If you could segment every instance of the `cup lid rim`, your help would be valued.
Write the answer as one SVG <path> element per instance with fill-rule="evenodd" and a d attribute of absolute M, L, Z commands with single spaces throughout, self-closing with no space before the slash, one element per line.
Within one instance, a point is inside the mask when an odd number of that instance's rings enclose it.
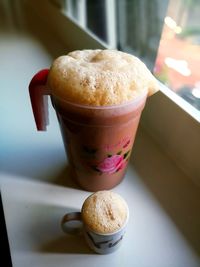
<path fill-rule="evenodd" d="M 71 102 L 67 100 L 61 99 L 62 98 L 52 93 L 50 95 L 57 99 L 61 102 L 63 102 L 69 105 L 76 107 L 88 109 L 105 110 L 113 109 L 118 108 L 123 108 L 136 103 L 140 101 L 142 99 L 147 97 L 148 95 L 147 89 L 146 91 L 145 89 L 142 93 L 135 98 L 131 100 L 121 104 L 111 105 L 100 106 L 96 106 L 84 104 L 79 104 L 72 102 Z"/>

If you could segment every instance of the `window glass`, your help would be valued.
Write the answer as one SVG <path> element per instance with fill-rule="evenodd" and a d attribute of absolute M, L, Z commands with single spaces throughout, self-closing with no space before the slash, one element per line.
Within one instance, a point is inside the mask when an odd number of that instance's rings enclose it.
<path fill-rule="evenodd" d="M 155 0 L 127 0 L 123 1 L 117 0 L 117 17 L 118 39 L 118 49 L 131 53 L 141 58 L 147 65 L 152 71 L 153 69 L 162 31 L 164 18 L 165 17 L 168 4 L 168 0 L 161 0 L 163 1 Z"/>
<path fill-rule="evenodd" d="M 67 0 L 68 13 L 78 21 L 80 25 L 90 30 L 111 47 L 133 54 L 141 58 L 158 79 L 168 87 L 195 107 L 200 111 L 200 74 L 199 70 L 200 54 L 200 0 L 150 0 L 115 0 L 73 0 Z"/>
<path fill-rule="evenodd" d="M 84 26 L 98 36 L 102 40 L 107 43 L 109 47 L 116 48 L 120 50 L 134 54 L 142 59 L 152 71 L 153 69 L 162 30 L 168 4 L 168 0 L 159 1 L 159 0 L 115 0 L 95 0 L 97 1 L 89 0 L 67 0 L 67 13 L 77 21 L 82 27 L 81 18 L 84 12 L 86 21 Z M 80 5 L 80 3 L 84 3 L 84 5 Z M 85 9 L 83 8 L 85 4 Z"/>
<path fill-rule="evenodd" d="M 100 38 L 104 41 L 106 42 L 108 41 L 107 36 L 107 26 L 106 9 L 105 0 L 97 0 L 95 1 L 91 0 L 87 0 L 86 2 L 87 6 L 86 4 L 87 27 Z"/>
<path fill-rule="evenodd" d="M 179 0 L 175 1 L 171 0 L 169 4 L 167 15 L 164 21 L 164 26 L 157 57 L 154 72 L 158 79 L 167 85 L 171 89 L 199 110 L 200 110 L 200 74 L 199 70 L 200 54 L 200 0 Z"/>

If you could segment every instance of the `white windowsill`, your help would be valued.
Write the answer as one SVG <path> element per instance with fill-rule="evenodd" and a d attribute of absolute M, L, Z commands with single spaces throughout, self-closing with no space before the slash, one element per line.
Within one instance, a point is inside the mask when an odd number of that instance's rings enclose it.
<path fill-rule="evenodd" d="M 195 108 L 189 103 L 179 96 L 174 92 L 165 86 L 164 84 L 160 83 L 160 89 L 163 94 L 164 94 L 175 103 L 180 107 L 182 108 L 184 112 L 188 113 L 191 117 L 191 118 L 195 119 L 199 124 L 200 122 L 200 111 Z"/>

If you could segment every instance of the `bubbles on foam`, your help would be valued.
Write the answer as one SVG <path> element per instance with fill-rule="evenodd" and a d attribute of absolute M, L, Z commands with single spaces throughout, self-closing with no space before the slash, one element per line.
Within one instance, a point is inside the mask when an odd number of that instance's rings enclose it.
<path fill-rule="evenodd" d="M 120 229 L 125 223 L 127 219 L 128 213 L 128 208 L 126 203 L 124 199 L 119 195 L 113 192 L 109 191 L 100 191 L 93 194 L 88 198 L 86 200 L 83 205 L 82 210 L 82 217 L 84 221 L 88 226 L 92 230 L 98 233 L 111 233 L 116 231 Z"/>
<path fill-rule="evenodd" d="M 120 51 L 112 50 L 83 50 L 72 52 L 65 56 L 61 56 L 54 61 L 50 70 L 48 80 L 48 84 L 53 94 L 54 94 L 64 99 L 75 103 L 96 106 L 115 105 L 124 103 L 133 99 L 147 90 L 151 94 L 158 90 L 158 86 L 154 77 L 142 62 L 138 58 Z"/>

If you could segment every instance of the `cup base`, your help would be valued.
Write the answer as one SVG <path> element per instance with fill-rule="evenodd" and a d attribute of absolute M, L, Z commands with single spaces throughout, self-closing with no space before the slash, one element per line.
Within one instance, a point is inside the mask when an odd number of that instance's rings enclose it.
<path fill-rule="evenodd" d="M 84 177 L 81 179 L 79 179 L 75 172 L 73 170 L 73 176 L 76 181 L 77 184 L 83 189 L 90 192 L 94 192 L 104 190 L 108 190 L 112 189 L 121 183 L 125 177 L 126 170 L 121 170 L 120 173 L 115 174 L 111 175 L 110 174 L 106 175 L 107 174 L 96 176 L 97 175 L 92 176 L 90 175 L 91 178 L 89 179 L 84 179 Z"/>

